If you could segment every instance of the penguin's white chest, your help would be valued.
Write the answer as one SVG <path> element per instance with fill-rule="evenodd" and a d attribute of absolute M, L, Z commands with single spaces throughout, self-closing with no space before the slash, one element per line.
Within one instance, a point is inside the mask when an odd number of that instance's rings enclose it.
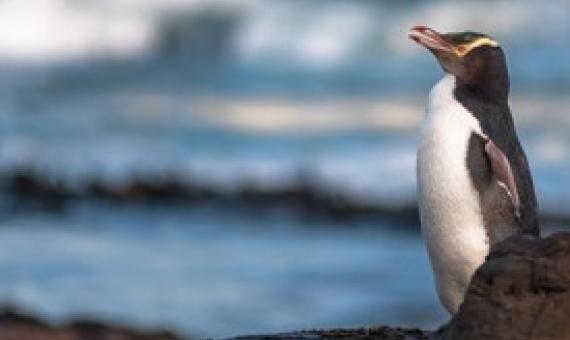
<path fill-rule="evenodd" d="M 467 166 L 466 158 L 470 139 L 473 133 L 482 134 L 479 123 L 454 97 L 455 78 L 447 74 L 430 92 L 428 109 L 421 127 L 418 147 L 417 168 L 418 192 L 422 230 L 427 245 L 439 295 L 442 303 L 450 313 L 454 314 L 462 302 L 463 296 L 472 275 L 488 253 L 489 247 L 480 206 L 479 195 L 471 180 Z"/>

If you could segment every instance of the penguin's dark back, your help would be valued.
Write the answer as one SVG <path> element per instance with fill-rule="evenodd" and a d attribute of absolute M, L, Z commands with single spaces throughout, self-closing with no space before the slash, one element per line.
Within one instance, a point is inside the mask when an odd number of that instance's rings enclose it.
<path fill-rule="evenodd" d="M 535 194 L 533 182 L 526 156 L 518 138 L 509 106 L 507 100 L 492 100 L 488 98 L 482 93 L 478 93 L 476 89 L 460 85 L 455 89 L 454 94 L 456 100 L 460 103 L 479 121 L 483 133 L 493 140 L 494 143 L 503 151 L 509 160 L 514 174 L 521 204 L 520 209 L 521 214 L 519 224 L 522 232 L 535 236 L 539 235 L 539 226 L 537 210 L 537 202 Z M 467 164 L 470 169 L 481 166 L 481 164 L 474 165 Z M 490 169 L 490 165 L 486 164 L 486 168 Z"/>

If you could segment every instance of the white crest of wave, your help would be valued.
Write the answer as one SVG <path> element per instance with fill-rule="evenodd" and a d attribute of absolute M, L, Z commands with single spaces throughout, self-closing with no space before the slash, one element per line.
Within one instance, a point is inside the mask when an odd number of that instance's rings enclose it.
<path fill-rule="evenodd" d="M 306 64 L 310 66 L 324 67 L 333 66 L 343 62 L 362 46 L 376 25 L 374 15 L 364 6 L 360 3 L 340 2 L 332 2 L 323 7 L 323 2 L 283 2 L 279 3 L 268 1 L 259 4 L 255 11 L 248 13 L 243 26 L 236 40 L 239 55 L 247 61 L 253 59 L 273 58 L 299 64 Z"/>
<path fill-rule="evenodd" d="M 55 0 L 5 0 L 0 2 L 0 58 L 9 59 L 47 59 L 78 58 L 101 55 L 129 56 L 143 53 L 151 47 L 161 18 L 168 13 L 219 3 L 225 6 L 242 4 L 243 0 L 228 1 L 184 0 L 93 0 L 77 1 Z"/>
<path fill-rule="evenodd" d="M 149 33 L 148 27 L 142 18 L 127 14 L 116 17 L 112 12 L 99 6 L 91 8 L 90 4 L 73 5 L 60 0 L 36 0 L 32 1 L 8 0 L 0 3 L 0 55 L 5 58 L 55 58 L 65 56 L 79 56 L 89 53 L 106 53 L 111 50 L 122 53 L 128 53 L 142 48 Z"/>

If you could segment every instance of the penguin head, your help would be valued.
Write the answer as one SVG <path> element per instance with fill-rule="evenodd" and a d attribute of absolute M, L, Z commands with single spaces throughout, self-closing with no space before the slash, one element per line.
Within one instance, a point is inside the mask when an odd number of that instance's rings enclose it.
<path fill-rule="evenodd" d="M 474 32 L 440 33 L 426 26 L 414 26 L 409 33 L 409 37 L 419 44 L 425 47 L 433 53 L 445 72 L 455 75 L 458 80 L 465 84 L 474 86 L 483 85 L 497 85 L 505 87 L 508 92 L 508 73 L 504 54 L 499 44 L 493 39 L 485 34 Z"/>

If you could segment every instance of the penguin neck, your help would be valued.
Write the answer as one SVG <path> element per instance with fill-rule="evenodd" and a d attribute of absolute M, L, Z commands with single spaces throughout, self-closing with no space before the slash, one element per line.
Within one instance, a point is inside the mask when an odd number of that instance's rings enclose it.
<path fill-rule="evenodd" d="M 455 91 L 456 95 L 469 96 L 479 100 L 498 105 L 508 105 L 508 100 L 510 89 L 510 81 L 506 65 L 487 65 L 486 71 L 479 71 L 474 75 L 457 77 L 456 82 L 456 87 Z"/>
<path fill-rule="evenodd" d="M 502 76 L 497 74 L 496 79 L 475 83 L 467 83 L 458 77 L 455 77 L 455 87 L 453 90 L 453 96 L 479 123 L 481 127 L 481 131 L 487 136 L 494 139 L 495 143 L 501 147 L 505 148 L 508 140 L 513 138 L 517 139 L 513 121 L 508 102 L 509 87 L 508 82 L 508 76 L 505 72 Z"/>

